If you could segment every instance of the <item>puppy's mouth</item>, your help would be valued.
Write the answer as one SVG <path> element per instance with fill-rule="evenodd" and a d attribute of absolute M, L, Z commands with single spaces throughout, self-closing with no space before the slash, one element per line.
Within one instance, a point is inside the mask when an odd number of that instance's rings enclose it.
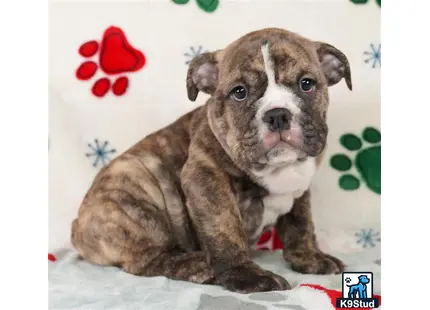
<path fill-rule="evenodd" d="M 265 151 L 263 156 L 258 162 L 275 165 L 282 165 L 299 161 L 303 160 L 307 157 L 306 153 L 302 149 L 302 143 L 300 135 L 300 132 L 297 132 L 290 130 L 279 132 L 272 132 L 264 134 L 263 142 Z"/>
<path fill-rule="evenodd" d="M 300 134 L 300 130 L 295 128 L 291 128 L 291 129 L 278 132 L 269 132 L 264 135 L 263 140 L 264 148 L 269 151 L 275 148 L 285 148 L 300 149 L 302 144 Z"/>

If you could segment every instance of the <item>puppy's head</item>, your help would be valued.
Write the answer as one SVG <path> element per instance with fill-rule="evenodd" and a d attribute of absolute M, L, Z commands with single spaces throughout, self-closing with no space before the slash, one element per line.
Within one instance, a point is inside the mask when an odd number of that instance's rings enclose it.
<path fill-rule="evenodd" d="M 247 168 L 263 168 L 267 166 L 282 166 L 310 156 L 314 157 L 320 154 L 325 147 L 328 130 L 326 122 L 326 115 L 329 101 L 328 94 L 328 87 L 336 84 L 344 78 L 349 89 L 352 89 L 350 70 L 347 58 L 341 51 L 326 43 L 311 41 L 291 32 L 275 28 L 269 28 L 250 33 L 240 38 L 222 50 L 203 54 L 197 57 L 190 63 L 187 79 L 187 88 L 189 100 L 195 101 L 199 91 L 212 95 L 207 103 L 209 123 L 215 135 L 228 154 L 240 165 Z"/>

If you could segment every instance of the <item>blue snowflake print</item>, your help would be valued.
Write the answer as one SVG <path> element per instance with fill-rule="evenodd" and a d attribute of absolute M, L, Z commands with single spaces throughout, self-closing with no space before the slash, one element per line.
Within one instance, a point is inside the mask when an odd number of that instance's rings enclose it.
<path fill-rule="evenodd" d="M 377 64 L 378 65 L 381 66 L 381 45 L 380 43 L 376 49 L 376 46 L 374 44 L 370 44 L 370 46 L 371 50 L 368 50 L 364 52 L 364 56 L 365 55 L 369 57 L 363 61 L 366 63 L 372 62 L 372 68 L 375 68 Z"/>
<path fill-rule="evenodd" d="M 373 229 L 360 229 L 362 230 L 354 235 L 357 237 L 357 244 L 361 244 L 363 248 L 371 247 L 372 248 L 376 246 L 375 242 L 380 242 L 381 240 L 380 233 L 378 232 L 374 232 Z"/>
<path fill-rule="evenodd" d="M 195 47 L 191 46 L 190 49 L 190 51 L 186 53 L 184 53 L 185 58 L 187 59 L 185 63 L 186 65 L 190 65 L 189 64 L 192 60 L 193 59 L 201 54 L 207 51 L 204 51 L 202 46 Z"/>
<path fill-rule="evenodd" d="M 88 146 L 92 151 L 92 152 L 84 154 L 89 158 L 91 157 L 94 158 L 93 166 L 96 167 L 101 163 L 102 166 L 106 165 L 110 160 L 109 155 L 110 154 L 116 153 L 116 150 L 112 148 L 108 148 L 109 143 L 108 141 L 104 141 L 103 145 L 100 144 L 98 139 L 94 139 L 94 144 L 89 143 Z"/>

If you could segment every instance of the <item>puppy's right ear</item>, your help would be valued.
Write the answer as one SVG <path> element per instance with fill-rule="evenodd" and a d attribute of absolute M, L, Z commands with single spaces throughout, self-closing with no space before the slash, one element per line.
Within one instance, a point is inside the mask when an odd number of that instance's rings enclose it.
<path fill-rule="evenodd" d="M 195 101 L 197 97 L 199 90 L 205 93 L 211 95 L 215 90 L 217 86 L 218 82 L 218 64 L 221 53 L 221 51 L 217 51 L 213 52 L 209 52 L 203 53 L 196 57 L 190 62 L 188 70 L 186 82 L 188 98 L 192 101 Z"/>

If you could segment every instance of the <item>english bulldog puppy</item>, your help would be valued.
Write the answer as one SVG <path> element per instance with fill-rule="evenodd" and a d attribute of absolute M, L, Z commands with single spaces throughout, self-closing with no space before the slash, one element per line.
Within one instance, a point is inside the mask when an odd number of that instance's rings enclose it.
<path fill-rule="evenodd" d="M 223 49 L 197 56 L 189 65 L 186 84 L 189 100 L 194 101 L 200 91 L 211 95 L 205 104 L 184 115 L 168 126 L 147 136 L 111 162 L 98 173 L 83 200 L 76 219 L 72 223 L 71 241 L 83 258 L 96 264 L 118 266 L 128 273 L 149 277 L 158 276 L 204 284 L 220 285 L 229 290 L 243 293 L 289 289 L 290 285 L 284 278 L 261 268 L 252 261 L 250 248 L 262 232 L 275 225 L 283 242 L 283 256 L 293 270 L 307 274 L 334 274 L 344 270 L 344 264 L 338 259 L 320 250 L 317 243 L 312 220 L 309 189 L 317 166 L 317 162 L 325 146 L 328 130 L 326 119 L 329 102 L 328 88 L 343 79 L 352 91 L 350 67 L 346 56 L 336 48 L 326 43 L 313 41 L 283 29 L 269 28 L 248 33 Z"/>

